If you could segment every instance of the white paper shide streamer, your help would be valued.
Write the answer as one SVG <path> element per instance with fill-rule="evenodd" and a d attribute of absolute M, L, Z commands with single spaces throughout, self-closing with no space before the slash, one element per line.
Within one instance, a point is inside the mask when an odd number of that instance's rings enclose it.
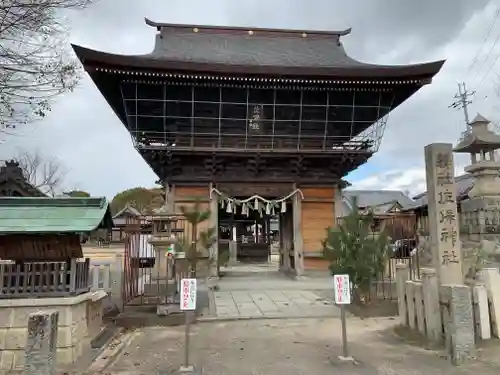
<path fill-rule="evenodd" d="M 287 201 L 295 195 L 298 194 L 301 200 L 304 198 L 303 194 L 299 188 L 295 190 L 286 196 L 275 200 L 269 200 L 258 195 L 254 195 L 246 199 L 240 200 L 232 197 L 228 197 L 214 187 L 210 193 L 210 197 L 212 200 L 212 194 L 217 194 L 222 209 L 226 208 L 226 213 L 237 213 L 237 206 L 241 206 L 241 214 L 244 215 L 249 216 L 250 209 L 252 209 L 259 212 L 262 217 L 265 211 L 265 215 L 274 215 L 276 212 L 276 208 L 279 207 L 279 212 L 284 214 L 287 210 Z"/>

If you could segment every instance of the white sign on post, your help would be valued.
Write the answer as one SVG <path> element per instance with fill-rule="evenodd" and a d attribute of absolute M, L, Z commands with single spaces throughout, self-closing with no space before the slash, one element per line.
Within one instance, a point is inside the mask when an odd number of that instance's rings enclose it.
<path fill-rule="evenodd" d="M 196 308 L 197 287 L 197 283 L 196 279 L 181 279 L 181 288 L 180 309 L 183 311 L 195 310 Z"/>
<path fill-rule="evenodd" d="M 351 295 L 349 275 L 345 274 L 343 275 L 334 275 L 334 293 L 335 303 L 340 305 L 345 304 L 351 304 Z"/>

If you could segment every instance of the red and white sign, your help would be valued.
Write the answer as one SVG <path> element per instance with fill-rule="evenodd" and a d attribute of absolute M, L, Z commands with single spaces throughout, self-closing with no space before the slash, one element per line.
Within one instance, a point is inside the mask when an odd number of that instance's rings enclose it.
<path fill-rule="evenodd" d="M 180 303 L 180 309 L 183 311 L 196 310 L 197 284 L 197 279 L 181 279 L 180 290 L 181 294 Z"/>
<path fill-rule="evenodd" d="M 345 274 L 346 275 L 334 275 L 334 296 L 336 304 L 351 304 L 351 291 L 350 284 L 349 275 Z"/>

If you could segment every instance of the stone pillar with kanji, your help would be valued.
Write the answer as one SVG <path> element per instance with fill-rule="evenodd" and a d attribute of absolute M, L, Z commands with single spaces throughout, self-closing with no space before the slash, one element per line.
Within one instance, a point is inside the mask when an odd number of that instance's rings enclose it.
<path fill-rule="evenodd" d="M 461 262 L 461 245 L 459 233 L 459 226 L 457 209 L 456 190 L 454 180 L 454 168 L 452 144 L 435 143 L 425 147 L 426 174 L 428 198 L 429 232 L 434 265 L 436 269 L 440 284 L 464 284 Z"/>
<path fill-rule="evenodd" d="M 437 272 L 439 287 L 439 302 L 434 299 L 435 305 L 425 307 L 440 310 L 444 331 L 444 340 L 447 353 L 452 363 L 458 365 L 475 356 L 474 323 L 470 288 L 464 284 L 464 277 L 462 267 L 462 257 L 456 194 L 453 153 L 451 144 L 435 143 L 425 147 L 426 174 L 428 194 L 428 207 L 430 239 L 434 266 Z M 425 295 L 429 290 L 423 289 L 424 300 L 429 300 Z"/>

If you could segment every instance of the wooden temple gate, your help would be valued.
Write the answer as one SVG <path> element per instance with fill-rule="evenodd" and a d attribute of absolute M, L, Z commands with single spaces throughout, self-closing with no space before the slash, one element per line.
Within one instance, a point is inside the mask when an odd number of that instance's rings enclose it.
<path fill-rule="evenodd" d="M 361 63 L 348 56 L 340 41 L 350 30 L 325 32 L 270 29 L 175 25 L 146 20 L 147 25 L 157 30 L 154 52 L 150 55 L 133 56 L 127 55 L 118 56 L 73 45 L 74 49 L 89 75 L 134 139 L 135 147 L 169 191 L 175 204 L 191 204 L 196 197 L 213 212 L 210 227 L 219 227 L 218 202 L 210 198 L 213 187 L 235 199 L 251 197 L 256 194 L 263 200 L 281 198 L 300 188 L 301 194 L 293 195 L 282 218 L 282 268 L 295 270 L 299 275 L 306 268 L 327 268 L 321 256 L 321 241 L 325 235 L 325 228 L 335 224 L 335 201 L 346 184 L 342 178 L 368 160 L 379 148 L 389 112 L 410 97 L 421 87 L 430 83 L 444 61 L 395 67 Z M 181 50 L 171 49 L 170 45 L 180 46 Z"/>
<path fill-rule="evenodd" d="M 229 215 L 223 201 L 233 199 L 243 201 L 255 195 L 274 202 L 289 196 L 284 202 L 285 209 L 280 202 L 273 210 L 274 215 L 270 212 L 263 213 L 255 219 L 251 214 L 245 213 L 249 221 L 255 220 L 256 225 L 262 225 L 263 233 L 253 242 L 238 229 L 236 235 L 237 256 L 239 261 L 267 261 L 272 241 L 269 234 L 271 215 L 278 220 L 279 228 L 277 237 L 281 253 L 280 264 L 282 269 L 301 272 L 305 269 L 326 269 L 327 265 L 322 256 L 322 247 L 321 242 L 325 237 L 327 227 L 335 225 L 335 210 L 336 186 L 315 187 L 301 186 L 291 183 L 275 183 L 263 181 L 259 183 L 222 183 L 190 186 L 177 184 L 169 187 L 169 199 L 175 202 L 176 212 L 183 205 L 191 205 L 196 201 L 200 202 L 202 209 L 209 209 L 212 213 L 210 220 L 202 224 L 202 229 L 206 227 L 218 227 L 216 247 L 220 253 L 229 250 L 229 244 L 232 234 L 222 233 L 221 227 L 228 224 L 232 227 L 240 227 L 245 217 L 241 205 L 235 208 L 231 207 Z M 186 225 L 186 235 L 190 236 L 191 229 Z M 253 206 L 253 202 L 249 202 L 249 206 Z"/>
<path fill-rule="evenodd" d="M 335 208 L 334 201 L 335 189 L 331 187 L 318 188 L 305 186 L 301 188 L 285 202 L 285 212 L 281 212 L 282 206 L 276 207 L 275 216 L 279 223 L 279 230 L 280 268 L 285 271 L 301 272 L 305 269 L 326 269 L 327 264 L 323 261 L 321 243 L 325 236 L 325 227 L 335 224 Z M 295 184 L 257 183 L 253 184 L 233 183 L 221 183 L 202 186 L 193 186 L 171 185 L 167 194 L 170 200 L 174 202 L 174 210 L 179 213 L 181 206 L 192 206 L 198 201 L 201 210 L 211 210 L 212 214 L 210 219 L 200 225 L 199 231 L 213 226 L 218 228 L 216 246 L 220 258 L 228 255 L 224 252 L 229 251 L 229 243 L 221 235 L 221 226 L 225 224 L 222 217 L 226 209 L 221 207 L 221 197 L 213 191 L 215 187 L 227 197 L 236 197 L 243 199 L 256 195 L 272 200 L 288 196 L 297 188 Z M 148 241 L 152 233 L 151 219 L 146 216 L 127 217 L 124 259 L 123 300 L 125 304 L 146 304 L 157 299 L 154 279 L 155 253 Z M 267 261 L 272 241 L 267 230 L 257 242 L 245 241 L 239 233 L 236 240 L 239 261 Z M 173 228 L 177 235 L 191 237 L 192 229 L 186 221 L 178 221 Z M 262 220 L 269 222 L 269 215 L 264 214 Z M 268 223 L 265 229 L 269 229 Z"/>

